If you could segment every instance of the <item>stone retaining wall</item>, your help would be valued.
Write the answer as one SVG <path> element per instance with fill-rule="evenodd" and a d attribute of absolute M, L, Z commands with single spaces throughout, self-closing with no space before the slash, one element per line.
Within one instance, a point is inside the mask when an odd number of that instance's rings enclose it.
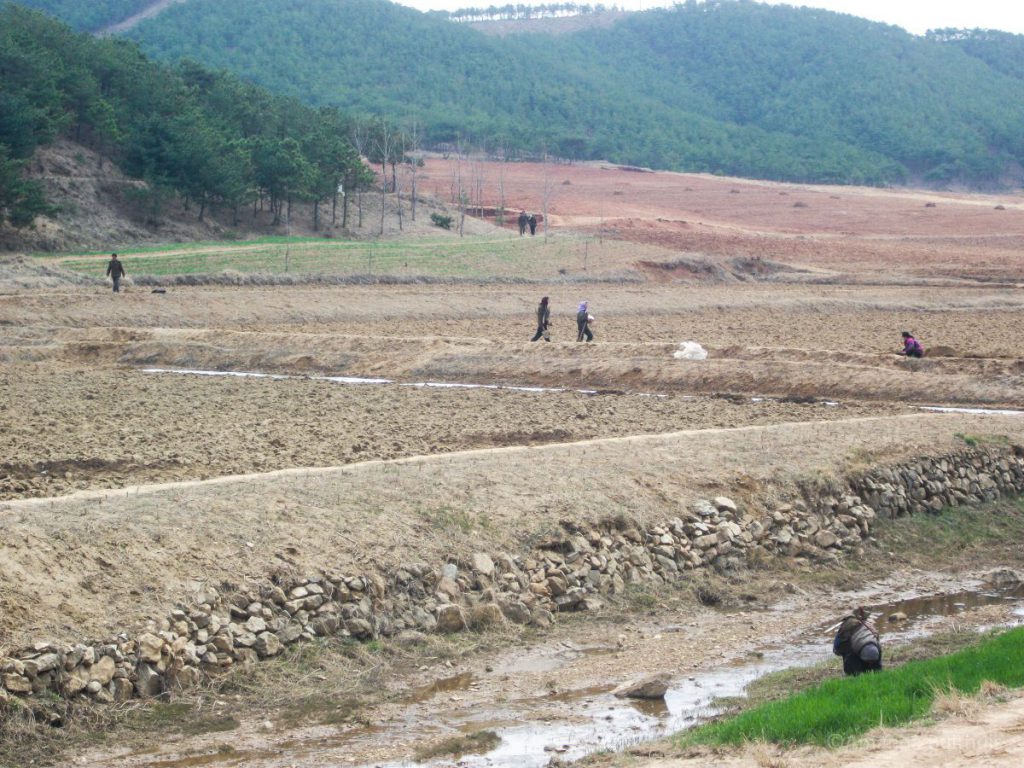
<path fill-rule="evenodd" d="M 293 583 L 261 583 L 229 596 L 209 587 L 140 633 L 70 646 L 41 642 L 0 660 L 0 705 L 35 694 L 54 694 L 67 698 L 85 696 L 103 704 L 190 688 L 205 676 L 278 655 L 290 644 L 325 636 L 344 636 L 360 640 L 397 636 L 412 641 L 426 632 L 452 632 L 504 622 L 547 627 L 558 612 L 596 609 L 604 596 L 620 594 L 632 585 L 670 582 L 693 570 L 710 567 L 725 571 L 777 556 L 827 562 L 857 548 L 871 533 L 879 518 L 938 511 L 945 507 L 984 502 L 1024 492 L 1024 448 L 975 446 L 937 458 L 924 458 L 893 467 L 875 469 L 850 479 L 844 492 L 828 495 L 819 492 L 754 511 L 723 497 L 698 501 L 669 520 L 643 530 L 625 517 L 590 526 L 564 522 L 560 534 L 546 538 L 523 555 L 476 553 L 463 562 L 405 565 L 385 577 L 375 573 L 353 575 L 327 571 Z"/>

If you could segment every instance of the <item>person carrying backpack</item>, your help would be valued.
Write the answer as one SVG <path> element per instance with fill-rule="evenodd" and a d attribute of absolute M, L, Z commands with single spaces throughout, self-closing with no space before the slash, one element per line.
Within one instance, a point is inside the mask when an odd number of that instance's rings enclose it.
<path fill-rule="evenodd" d="M 908 331 L 902 332 L 903 345 L 903 350 L 899 354 L 903 356 L 917 358 L 922 358 L 924 354 L 923 346 Z"/>
<path fill-rule="evenodd" d="M 843 658 L 844 673 L 849 676 L 855 676 L 867 671 L 878 671 L 882 669 L 882 658 L 881 647 L 878 633 L 868 621 L 867 611 L 862 607 L 858 607 L 852 614 L 845 617 L 840 624 L 833 643 L 833 653 Z"/>

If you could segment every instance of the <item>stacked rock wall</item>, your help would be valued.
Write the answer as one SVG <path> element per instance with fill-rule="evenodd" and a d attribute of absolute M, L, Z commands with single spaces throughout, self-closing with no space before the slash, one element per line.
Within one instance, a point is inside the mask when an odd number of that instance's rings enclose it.
<path fill-rule="evenodd" d="M 841 493 L 804 492 L 788 502 L 747 510 L 726 497 L 698 501 L 662 523 L 644 528 L 623 517 L 596 524 L 564 522 L 560 534 L 548 537 L 523 555 L 476 553 L 460 562 L 405 565 L 388 574 L 344 574 L 328 571 L 291 583 L 264 582 L 227 595 L 209 587 L 136 635 L 123 634 L 103 642 L 69 645 L 38 643 L 0 661 L 0 704 L 35 694 L 55 694 L 67 698 L 87 696 L 100 704 L 156 696 L 195 685 L 205 676 L 279 655 L 288 645 L 320 637 L 341 636 L 361 640 L 397 636 L 413 641 L 426 632 L 454 632 L 506 621 L 547 627 L 556 613 L 599 608 L 602 596 L 621 594 L 633 585 L 667 583 L 702 568 L 730 569 L 780 556 L 828 562 L 859 546 L 883 517 L 938 511 L 945 507 L 987 501 L 1024 492 L 1024 451 L 1018 448 L 973 448 L 936 458 L 924 458 L 893 467 L 874 469 L 850 479 Z"/>

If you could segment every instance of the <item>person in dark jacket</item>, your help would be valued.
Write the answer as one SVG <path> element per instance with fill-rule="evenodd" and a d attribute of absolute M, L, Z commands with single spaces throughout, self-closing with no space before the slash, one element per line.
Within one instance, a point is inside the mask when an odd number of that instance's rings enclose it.
<path fill-rule="evenodd" d="M 528 217 L 524 209 L 519 214 L 517 221 L 519 230 L 520 237 L 524 235 L 527 227 L 528 221 Z"/>
<path fill-rule="evenodd" d="M 106 274 L 112 279 L 113 285 L 113 292 L 118 293 L 121 278 L 127 273 L 123 265 L 115 252 L 108 263 Z"/>
<path fill-rule="evenodd" d="M 849 676 L 855 676 L 867 671 L 877 671 L 882 669 L 882 652 L 878 633 L 869 622 L 866 610 L 859 606 L 852 614 L 844 618 L 840 624 L 833 643 L 833 653 L 842 657 L 844 673 Z"/>
<path fill-rule="evenodd" d="M 541 300 L 536 312 L 537 316 L 537 329 L 535 334 L 530 341 L 534 342 L 543 337 L 545 341 L 550 342 L 549 328 L 550 316 L 549 297 L 545 296 Z"/>
<path fill-rule="evenodd" d="M 902 332 L 903 345 L 903 349 L 899 354 L 907 357 L 922 358 L 924 354 L 923 348 L 919 341 L 913 335 L 906 331 Z"/>
<path fill-rule="evenodd" d="M 593 319 L 590 315 L 588 309 L 588 302 L 582 301 L 579 305 L 577 315 L 577 322 L 578 332 L 577 341 L 584 341 L 589 342 L 593 340 L 593 333 L 588 326 Z"/>
<path fill-rule="evenodd" d="M 535 236 L 538 222 L 537 218 L 535 214 L 531 214 L 528 219 L 528 223 L 531 236 Z"/>

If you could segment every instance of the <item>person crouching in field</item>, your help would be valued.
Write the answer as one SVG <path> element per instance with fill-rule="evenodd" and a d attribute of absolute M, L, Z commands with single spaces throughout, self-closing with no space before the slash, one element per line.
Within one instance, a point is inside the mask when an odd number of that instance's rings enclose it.
<path fill-rule="evenodd" d="M 106 273 L 112 280 L 114 293 L 119 293 L 119 287 L 121 279 L 126 273 L 123 265 L 115 252 L 108 263 Z"/>
<path fill-rule="evenodd" d="M 903 346 L 902 352 L 897 353 L 903 356 L 915 358 L 922 358 L 924 354 L 923 348 L 919 341 L 914 338 L 908 331 L 902 332 Z"/>
<path fill-rule="evenodd" d="M 550 342 L 549 326 L 550 316 L 549 297 L 546 296 L 541 299 L 537 309 L 537 329 L 535 334 L 530 341 L 534 342 L 543 337 L 545 341 Z"/>
<path fill-rule="evenodd" d="M 877 632 L 867 620 L 867 611 L 862 607 L 858 607 L 852 614 L 844 618 L 840 624 L 833 643 L 833 653 L 843 658 L 844 673 L 849 676 L 855 676 L 867 671 L 877 671 L 882 669 L 882 657 L 879 637 Z"/>
<path fill-rule="evenodd" d="M 582 301 L 579 305 L 577 315 L 577 320 L 578 332 L 577 341 L 584 341 L 589 342 L 593 340 L 593 333 L 589 327 L 594 318 L 588 313 L 588 301 Z"/>

